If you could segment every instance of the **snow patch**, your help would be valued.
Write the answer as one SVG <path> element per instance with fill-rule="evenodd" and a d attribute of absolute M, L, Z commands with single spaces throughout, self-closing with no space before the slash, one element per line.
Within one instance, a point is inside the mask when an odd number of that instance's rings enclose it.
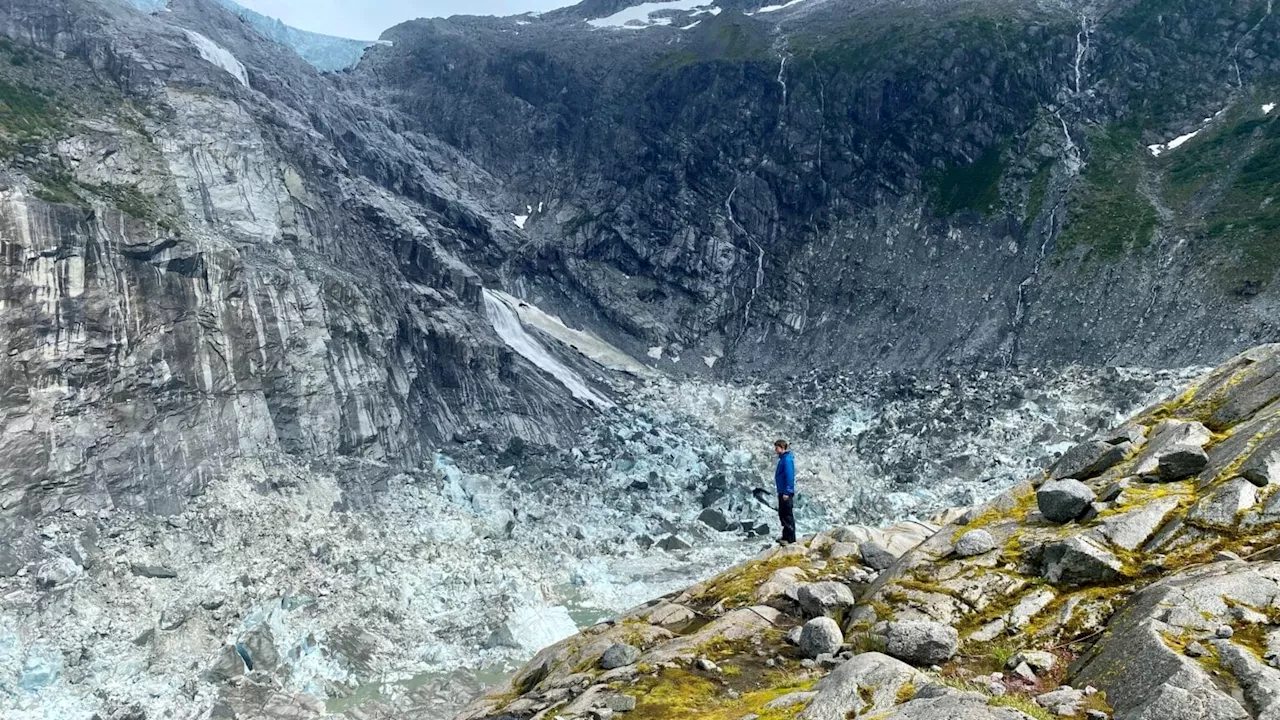
<path fill-rule="evenodd" d="M 547 313 L 535 306 L 499 291 L 492 291 L 515 310 L 520 321 L 524 324 L 538 330 L 603 367 L 641 377 L 650 377 L 655 375 L 650 368 L 591 332 L 568 327 L 559 317 Z"/>
<path fill-rule="evenodd" d="M 526 331 L 514 307 L 502 294 L 486 289 L 484 295 L 487 316 L 495 331 L 506 344 L 537 367 L 552 376 L 572 393 L 574 397 L 604 408 L 613 407 L 614 403 L 592 389 L 580 375 L 550 354 L 542 344 Z"/>
<path fill-rule="evenodd" d="M 1276 103 L 1270 103 L 1262 105 L 1262 111 L 1264 115 L 1269 115 L 1276 107 Z"/>
<path fill-rule="evenodd" d="M 648 348 L 647 356 L 655 360 L 659 360 L 662 358 L 664 351 L 664 346 L 656 346 Z"/>
<path fill-rule="evenodd" d="M 1198 135 L 1200 131 L 1196 131 L 1178 137 L 1168 143 L 1168 149 L 1172 150 L 1177 148 L 1184 144 Z"/>
<path fill-rule="evenodd" d="M 773 5 L 762 7 L 753 14 L 769 13 L 785 9 L 793 6 L 805 1 L 806 0 L 790 0 L 790 1 L 780 5 Z"/>
<path fill-rule="evenodd" d="M 249 84 L 246 68 L 234 55 L 202 34 L 189 30 L 183 30 L 189 40 L 196 48 L 203 59 L 231 74 L 235 78 L 247 88 Z"/>
<path fill-rule="evenodd" d="M 671 25 L 671 18 L 667 17 L 652 18 L 651 14 L 663 11 L 687 11 L 706 5 L 706 0 L 672 0 L 667 2 L 649 2 L 627 8 L 607 17 L 588 20 L 588 24 L 596 28 L 641 29 L 649 27 Z"/>
<path fill-rule="evenodd" d="M 1197 136 L 1202 130 L 1197 130 L 1178 137 L 1164 144 L 1149 145 L 1148 149 L 1154 157 L 1158 157 L 1163 153 L 1167 151 L 1176 149 Z"/>
<path fill-rule="evenodd" d="M 529 219 L 533 216 L 534 212 L 532 205 L 526 205 L 525 212 L 524 214 L 513 214 L 512 217 L 514 222 L 520 229 L 524 229 L 525 225 Z M 542 205 L 540 202 L 538 212 L 542 212 Z"/>

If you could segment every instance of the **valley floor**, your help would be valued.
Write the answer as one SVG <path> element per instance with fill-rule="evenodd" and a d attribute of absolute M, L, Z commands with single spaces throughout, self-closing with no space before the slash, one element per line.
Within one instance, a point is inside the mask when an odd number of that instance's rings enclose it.
<path fill-rule="evenodd" d="M 290 456 L 241 461 L 178 516 L 162 518 L 105 511 L 96 517 L 66 516 L 28 528 L 27 538 L 42 545 L 42 560 L 0 578 L 0 713 L 14 720 L 319 716 L 328 712 L 353 717 L 445 717 L 543 647 L 655 597 L 676 591 L 760 551 L 776 530 L 772 511 L 752 500 L 750 489 L 771 483 L 770 444 L 775 435 L 793 438 L 800 459 L 801 531 L 849 523 L 879 524 L 984 500 L 1030 474 L 1077 437 L 1173 390 L 1189 373 L 1070 369 L 1056 372 L 984 372 L 931 378 L 822 376 L 751 387 L 660 379 L 634 385 L 576 448 L 507 450 L 495 456 L 473 441 L 438 455 L 433 466 L 403 472 L 375 463 L 306 464 Z"/>

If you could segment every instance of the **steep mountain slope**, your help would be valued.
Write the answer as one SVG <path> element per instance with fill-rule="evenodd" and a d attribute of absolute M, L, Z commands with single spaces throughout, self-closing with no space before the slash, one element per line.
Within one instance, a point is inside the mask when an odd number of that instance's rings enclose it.
<path fill-rule="evenodd" d="M 499 448 L 511 436 L 547 442 L 582 421 L 570 394 L 503 344 L 487 320 L 480 278 L 520 241 L 511 226 L 463 188 L 488 183 L 485 174 L 442 144 L 404 130 L 396 116 L 337 91 L 312 69 L 214 5 L 178 2 L 152 18 L 109 2 L 10 2 L 0 8 L 0 30 L 15 41 L 4 43 L 0 152 L 6 157 L 0 240 L 0 379 L 4 400 L 0 463 L 0 506 L 3 519 L 114 507 L 172 513 L 236 458 L 280 451 L 316 459 L 340 455 L 365 461 L 416 465 L 458 431 L 485 432 Z"/>
<path fill-rule="evenodd" d="M 1210 4 L 1165 0 L 1015 3 L 806 0 L 761 12 L 760 3 L 658 3 L 645 28 L 598 26 L 606 21 L 626 22 L 625 3 L 584 5 L 536 17 L 408 22 L 385 33 L 395 47 L 378 49 L 357 71 L 360 84 L 385 88 L 385 97 L 505 182 L 506 207 L 521 216 L 539 258 L 525 291 L 574 316 L 614 327 L 637 347 L 668 346 L 692 369 L 723 355 L 740 368 L 858 362 L 927 366 L 945 362 L 1193 362 L 1276 335 L 1276 243 L 1272 219 L 1277 113 L 1262 110 L 1276 101 L 1280 23 L 1266 0 Z M 1149 149 L 1194 131 L 1196 138 L 1156 157 Z"/>
<path fill-rule="evenodd" d="M 218 0 L 218 3 L 246 21 L 264 38 L 277 42 L 294 51 L 300 57 L 322 71 L 339 71 L 355 66 L 371 42 L 331 36 L 301 30 L 284 24 L 281 20 L 263 15 L 229 0 Z M 168 12 L 169 0 L 120 0 L 131 4 L 144 12 Z"/>
<path fill-rule="evenodd" d="M 22 718 L 171 718 L 440 717 L 548 642 L 750 554 L 771 517 L 749 490 L 768 481 L 767 439 L 783 433 L 802 450 L 801 526 L 883 521 L 983 500 L 1048 461 L 1113 413 L 1160 396 L 1186 374 L 1097 365 L 1122 361 L 1167 367 L 1203 362 L 1275 331 L 1273 193 L 1275 21 L 1261 2 L 1204 8 L 1172 3 L 1030 4 L 808 1 L 765 7 L 753 0 L 645 4 L 599 0 L 536 17 L 415 22 L 392 30 L 353 74 L 321 75 L 255 24 L 211 0 L 177 0 L 151 15 L 114 0 L 13 0 L 0 6 L 0 715 Z"/>

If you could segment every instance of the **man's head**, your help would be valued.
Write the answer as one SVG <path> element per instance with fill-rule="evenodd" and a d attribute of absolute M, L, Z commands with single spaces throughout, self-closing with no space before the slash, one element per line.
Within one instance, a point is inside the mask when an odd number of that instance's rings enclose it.
<path fill-rule="evenodd" d="M 775 453 L 780 455 L 788 451 L 789 446 L 787 441 L 782 439 L 777 439 L 774 444 Z"/>

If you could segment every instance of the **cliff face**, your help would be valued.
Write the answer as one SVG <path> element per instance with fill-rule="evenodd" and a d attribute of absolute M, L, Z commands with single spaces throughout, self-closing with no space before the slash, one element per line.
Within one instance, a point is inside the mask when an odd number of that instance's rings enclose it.
<path fill-rule="evenodd" d="M 598 717 L 625 710 L 629 718 L 894 718 L 1117 718 L 1270 718 L 1278 685 L 1276 598 L 1280 597 L 1276 482 L 1280 474 L 1280 345 L 1251 349 L 1200 380 L 1179 398 L 1152 408 L 1067 452 L 1049 471 L 979 507 L 947 514 L 943 528 L 913 523 L 882 530 L 840 528 L 773 550 L 704 583 L 654 601 L 542 651 L 507 684 L 474 704 L 459 718 Z"/>
<path fill-rule="evenodd" d="M 714 356 L 741 370 L 832 363 L 926 367 L 948 362 L 1181 364 L 1211 361 L 1275 336 L 1276 266 L 1271 204 L 1277 114 L 1263 110 L 1274 101 L 1280 23 L 1265 1 L 1238 3 L 1142 2 L 932 3 L 809 0 L 765 11 L 759 3 L 673 4 L 641 30 L 610 25 L 628 20 L 615 6 L 587 4 L 537 17 L 416 21 L 387 31 L 392 48 L 377 48 L 354 76 L 503 181 L 506 207 L 522 217 L 537 252 L 535 271 L 524 276 L 529 293 L 644 346 L 668 346 L 692 370 Z M 1161 152 L 1163 146 L 1194 131 L 1195 138 Z"/>
<path fill-rule="evenodd" d="M 14 0 L 0 6 L 0 713 L 22 718 L 307 717 L 324 715 L 436 718 L 547 640 L 740 558 L 772 519 L 750 492 L 770 471 L 759 441 L 781 432 L 804 447 L 802 523 L 872 521 L 984 498 L 1062 450 L 1100 416 L 1166 390 L 1179 374 L 1096 367 L 1101 363 L 1200 364 L 1275 334 L 1276 21 L 1268 4 L 800 2 L 768 10 L 746 0 L 649 12 L 612 0 L 533 17 L 414 22 L 393 30 L 355 72 L 324 76 L 217 3 L 179 0 L 151 16 L 109 0 Z M 1103 615 L 1131 591 L 1233 543 L 1229 511 L 1268 498 L 1243 486 L 1274 465 L 1232 464 L 1271 446 L 1274 348 L 1240 359 L 1192 399 L 1162 412 L 1205 423 L 1204 430 L 1145 415 L 1136 434 L 1110 435 L 1071 453 L 1095 496 L 1113 478 L 1173 473 L 1136 457 L 1175 430 L 1171 463 L 1210 462 L 1201 486 L 1133 483 L 1093 507 L 1078 545 L 1062 527 L 1029 520 L 1027 487 L 966 520 L 1001 552 L 947 559 L 954 526 L 907 555 L 952 576 L 882 574 L 863 604 L 845 600 L 930 529 L 852 530 L 766 557 L 684 597 L 651 606 L 543 655 L 503 696 L 476 706 L 478 714 L 596 711 L 615 694 L 644 695 L 640 716 L 793 713 L 806 699 L 763 711 L 764 693 L 803 692 L 842 652 L 894 644 L 883 621 L 950 622 L 978 649 L 1047 597 Z M 851 645 L 802 666 L 780 635 L 828 604 Z M 1127 544 L 1145 525 L 1111 527 L 1128 510 L 1184 520 L 1145 565 Z M 593 666 L 604 636 L 658 654 L 604 680 Z M 910 681 L 871 689 L 877 709 L 897 708 L 921 675 L 877 657 L 864 670 Z M 1098 645 L 1073 673 L 1100 688 L 1126 645 Z M 1011 717 L 968 695 L 964 713 L 945 703 L 934 715 Z M 1269 498 L 1246 524 L 1250 537 L 1270 539 Z M 691 652 L 742 671 L 686 667 Z M 1036 671 L 1022 695 L 1062 679 Z M 1226 664 L 1235 647 L 1197 641 Z M 1052 628 L 1036 644 L 1083 639 Z M 1073 576 L 1062 557 L 1108 579 Z M 1117 689 L 1155 708 L 1148 689 Z M 1261 642 L 1231 618 L 1245 648 Z M 1167 586 L 1198 597 L 1187 575 Z M 802 642 L 833 641 L 830 624 Z M 618 29 L 638 12 L 650 28 Z M 806 708 L 843 707 L 840 693 Z M 799 579 L 835 582 L 801 593 Z"/>
<path fill-rule="evenodd" d="M 485 174 L 433 140 L 401 130 L 396 115 L 362 104 L 216 6 L 180 3 L 152 18 L 109 3 L 12 2 L 0 9 L 0 30 L 9 38 L 0 49 L 0 88 L 6 108 L 0 121 L 6 168 L 0 200 L 0 379 L 4 399 L 0 458 L 0 516 L 9 517 L 124 507 L 172 514 L 237 458 L 278 450 L 310 458 L 341 456 L 414 465 L 457 431 L 489 432 L 498 446 L 513 435 L 544 442 L 577 423 L 573 400 L 514 354 L 495 335 L 484 312 L 479 269 L 498 262 L 519 238 L 461 185 L 485 182 Z"/>

